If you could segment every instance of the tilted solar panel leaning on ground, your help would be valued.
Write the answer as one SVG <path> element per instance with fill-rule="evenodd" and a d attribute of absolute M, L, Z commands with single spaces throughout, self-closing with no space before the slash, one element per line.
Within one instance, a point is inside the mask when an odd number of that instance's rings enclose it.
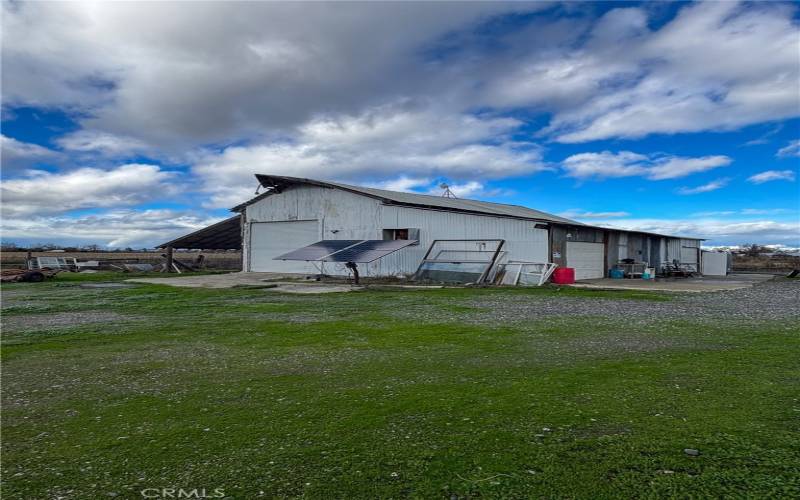
<path fill-rule="evenodd" d="M 318 242 L 287 253 L 274 258 L 274 260 L 290 260 L 313 261 L 370 263 L 403 248 L 416 244 L 418 240 L 323 240 Z"/>

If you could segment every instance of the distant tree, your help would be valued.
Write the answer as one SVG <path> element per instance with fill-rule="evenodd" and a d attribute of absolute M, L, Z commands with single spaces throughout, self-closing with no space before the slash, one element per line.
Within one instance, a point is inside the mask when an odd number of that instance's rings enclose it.
<path fill-rule="evenodd" d="M 3 242 L 0 246 L 0 251 L 16 251 L 23 250 L 16 243 L 12 242 Z"/>
<path fill-rule="evenodd" d="M 752 257 L 757 257 L 762 254 L 766 253 L 770 250 L 764 246 L 753 243 L 744 244 L 741 248 L 745 255 Z"/>

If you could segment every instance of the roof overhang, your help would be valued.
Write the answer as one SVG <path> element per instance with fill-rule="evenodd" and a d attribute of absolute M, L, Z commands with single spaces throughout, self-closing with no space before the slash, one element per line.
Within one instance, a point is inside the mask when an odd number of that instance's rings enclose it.
<path fill-rule="evenodd" d="M 270 175 L 262 174 L 256 174 L 255 176 L 261 186 L 268 190 L 243 203 L 232 208 L 231 211 L 240 212 L 246 208 L 247 206 L 273 194 L 278 194 L 291 187 L 304 185 L 321 187 L 333 189 L 340 189 L 360 195 L 382 200 L 385 202 L 390 202 L 390 200 L 352 189 L 348 189 L 342 186 L 322 181 L 312 179 Z"/>
<path fill-rule="evenodd" d="M 242 248 L 241 225 L 241 216 L 237 215 L 230 218 L 193 232 L 168 242 L 158 245 L 158 248 L 163 248 L 170 247 L 178 249 L 206 249 L 227 250 L 236 249 L 240 250 Z"/>

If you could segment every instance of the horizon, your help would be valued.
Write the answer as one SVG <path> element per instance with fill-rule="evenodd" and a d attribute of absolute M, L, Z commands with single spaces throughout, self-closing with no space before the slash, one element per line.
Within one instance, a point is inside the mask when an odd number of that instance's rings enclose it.
<path fill-rule="evenodd" d="M 703 238 L 706 248 L 752 244 L 800 249 L 800 8 L 793 2 L 625 3 L 611 2 L 531 3 L 82 3 L 4 2 L 2 25 L 2 242 L 28 246 L 49 243 L 67 247 L 96 244 L 109 248 L 148 248 L 232 216 L 228 209 L 254 196 L 257 173 L 312 178 L 420 194 L 441 195 L 443 182 L 459 197 L 524 206 L 592 225 Z"/>

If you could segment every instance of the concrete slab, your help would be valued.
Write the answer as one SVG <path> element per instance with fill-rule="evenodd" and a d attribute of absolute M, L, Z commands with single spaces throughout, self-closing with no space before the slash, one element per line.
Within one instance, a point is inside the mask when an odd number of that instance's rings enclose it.
<path fill-rule="evenodd" d="M 633 279 L 614 279 L 606 278 L 586 280 L 582 280 L 570 286 L 580 288 L 622 290 L 637 290 L 675 292 L 709 292 L 741 289 L 750 287 L 757 283 L 772 280 L 776 276 L 769 274 L 732 274 L 725 277 L 704 277 L 649 280 Z"/>
<path fill-rule="evenodd" d="M 314 294 L 347 292 L 359 290 L 364 287 L 304 280 L 305 275 L 299 274 L 263 273 L 238 273 L 206 275 L 175 275 L 168 277 L 140 278 L 130 279 L 125 281 L 136 283 L 160 284 L 180 287 L 197 288 L 214 288 L 218 289 L 242 287 L 262 288 L 266 291 L 299 294 Z M 298 281 L 283 281 L 281 280 L 293 279 Z"/>
<path fill-rule="evenodd" d="M 262 288 L 266 291 L 305 294 L 348 292 L 363 289 L 367 287 L 377 289 L 419 289 L 442 288 L 442 285 L 419 285 L 405 284 L 363 283 L 367 286 L 355 286 L 345 283 L 339 283 L 321 282 L 305 279 L 306 274 L 238 272 L 223 274 L 201 275 L 189 274 L 129 279 L 125 281 L 136 283 L 160 284 L 173 286 L 195 288 L 214 288 L 255 287 Z"/>
<path fill-rule="evenodd" d="M 264 285 L 269 282 L 296 279 L 302 279 L 305 275 L 299 275 L 276 273 L 257 273 L 253 272 L 249 273 L 239 272 L 235 273 L 200 275 L 187 274 L 181 275 L 174 275 L 167 277 L 140 278 L 130 279 L 125 281 L 137 283 L 161 284 L 173 286 L 195 288 L 232 288 L 238 286 L 255 286 Z"/>

